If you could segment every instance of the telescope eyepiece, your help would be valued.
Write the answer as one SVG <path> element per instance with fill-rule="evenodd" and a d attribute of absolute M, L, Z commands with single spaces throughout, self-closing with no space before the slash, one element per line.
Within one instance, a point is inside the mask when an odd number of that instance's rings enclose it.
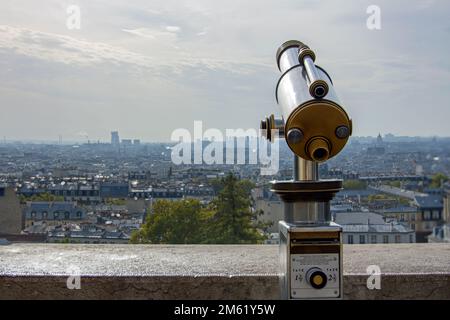
<path fill-rule="evenodd" d="M 307 149 L 309 155 L 312 160 L 318 162 L 322 162 L 327 160 L 330 156 L 330 149 L 329 144 L 327 140 L 321 137 L 316 137 L 318 138 L 312 138 L 308 144 Z"/>
<path fill-rule="evenodd" d="M 327 94 L 329 90 L 329 87 L 325 80 L 317 80 L 310 84 L 309 90 L 311 95 L 312 96 L 319 99 L 324 98 Z"/>

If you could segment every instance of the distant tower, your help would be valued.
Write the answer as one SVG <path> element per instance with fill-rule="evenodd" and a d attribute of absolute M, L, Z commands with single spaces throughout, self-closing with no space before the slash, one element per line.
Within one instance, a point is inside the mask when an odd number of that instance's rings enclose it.
<path fill-rule="evenodd" d="M 382 145 L 383 144 L 383 140 L 380 132 L 379 135 L 377 137 L 377 145 Z"/>
<path fill-rule="evenodd" d="M 119 146 L 120 144 L 120 140 L 118 131 L 112 131 L 111 134 L 111 145 L 115 146 Z"/>

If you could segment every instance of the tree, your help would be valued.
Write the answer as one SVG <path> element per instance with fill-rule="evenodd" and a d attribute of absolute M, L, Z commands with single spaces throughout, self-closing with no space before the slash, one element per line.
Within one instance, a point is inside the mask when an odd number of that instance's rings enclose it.
<path fill-rule="evenodd" d="M 159 200 L 155 202 L 153 209 L 153 213 L 149 215 L 147 221 L 140 230 L 133 233 L 131 237 L 131 243 L 178 244 L 203 243 L 205 238 L 207 238 L 207 223 L 211 216 L 211 214 L 207 209 L 203 208 L 198 200 L 190 199 L 178 201 Z"/>
<path fill-rule="evenodd" d="M 445 174 L 441 173 L 436 173 L 438 174 L 433 175 L 431 179 L 432 179 L 432 181 L 430 185 L 431 188 L 439 188 L 441 187 L 443 183 L 447 182 L 449 179 Z"/>
<path fill-rule="evenodd" d="M 121 206 L 126 205 L 126 199 L 120 198 L 107 198 L 104 200 L 105 204 L 110 205 Z"/>
<path fill-rule="evenodd" d="M 217 243 L 223 244 L 257 243 L 265 239 L 261 231 L 269 225 L 268 223 L 260 223 L 256 222 L 257 215 L 262 213 L 252 211 L 250 193 L 253 186 L 248 180 L 240 180 L 231 174 L 217 181 L 217 196 L 209 206 L 202 206 L 198 200 L 190 199 L 175 201 L 158 200 L 153 207 L 153 213 L 149 215 L 146 222 L 141 229 L 132 234 L 130 242 L 137 243 L 183 244 L 196 243 L 212 244 Z"/>
<path fill-rule="evenodd" d="M 392 187 L 401 188 L 401 182 L 399 181 L 389 181 L 391 182 L 387 182 L 387 186 L 388 185 Z"/>
<path fill-rule="evenodd" d="M 343 188 L 347 190 L 359 190 L 366 189 L 367 187 L 367 183 L 363 181 L 359 180 L 345 180 L 343 183 Z"/>
<path fill-rule="evenodd" d="M 52 194 L 48 193 L 43 193 L 39 194 L 33 195 L 29 197 L 22 195 L 19 196 L 21 203 L 24 203 L 28 201 L 39 202 L 53 202 L 64 201 L 64 197 L 62 196 L 56 196 Z"/>
<path fill-rule="evenodd" d="M 232 174 L 230 174 L 220 180 L 217 198 L 213 200 L 211 205 L 215 215 L 212 218 L 210 235 L 211 235 L 210 243 L 256 243 L 261 242 L 265 238 L 259 230 L 266 226 L 261 223 L 257 223 L 256 218 L 259 212 L 253 212 L 251 208 L 250 192 L 253 186 L 248 180 L 240 180 Z"/>

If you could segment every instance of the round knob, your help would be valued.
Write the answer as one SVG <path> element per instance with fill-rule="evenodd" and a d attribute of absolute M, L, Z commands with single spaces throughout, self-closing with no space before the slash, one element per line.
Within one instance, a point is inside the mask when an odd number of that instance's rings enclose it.
<path fill-rule="evenodd" d="M 300 142 L 303 138 L 303 132 L 299 129 L 297 128 L 293 128 L 289 130 L 287 134 L 287 138 L 288 142 L 292 144 L 296 144 Z"/>
<path fill-rule="evenodd" d="M 341 139 L 345 139 L 345 138 L 349 137 L 350 133 L 350 129 L 346 126 L 339 126 L 338 128 L 337 126 L 335 133 L 337 137 Z"/>
<path fill-rule="evenodd" d="M 327 283 L 327 277 L 325 273 L 319 268 L 312 268 L 307 271 L 306 275 L 306 279 L 309 285 L 316 289 L 321 289 L 325 287 Z"/>

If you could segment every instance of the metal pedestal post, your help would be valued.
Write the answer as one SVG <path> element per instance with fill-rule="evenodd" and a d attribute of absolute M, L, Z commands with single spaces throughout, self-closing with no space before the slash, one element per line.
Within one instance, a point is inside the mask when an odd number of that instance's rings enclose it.
<path fill-rule="evenodd" d="M 282 275 L 280 279 L 281 295 L 282 299 L 342 299 L 342 228 L 331 221 L 330 202 L 336 192 L 342 188 L 342 180 L 319 180 L 317 163 L 301 159 L 296 156 L 293 181 L 274 182 L 271 190 L 279 195 L 285 205 L 285 220 L 279 222 L 280 238 L 280 270 Z"/>

